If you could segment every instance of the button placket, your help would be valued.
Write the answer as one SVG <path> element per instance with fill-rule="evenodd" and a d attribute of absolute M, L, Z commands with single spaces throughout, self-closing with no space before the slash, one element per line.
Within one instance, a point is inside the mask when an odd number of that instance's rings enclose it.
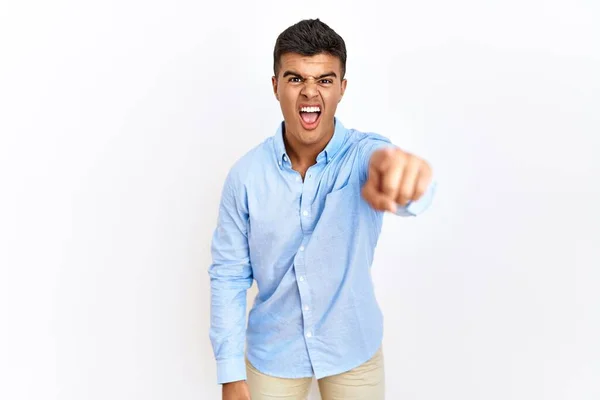
<path fill-rule="evenodd" d="M 303 244 L 300 245 L 294 261 L 294 268 L 297 279 L 297 284 L 299 292 L 302 318 L 304 323 L 306 337 L 309 338 L 313 335 L 312 329 L 311 306 L 310 308 L 311 298 L 309 284 L 308 280 L 306 278 L 305 259 L 306 247 L 303 240 Z"/>
<path fill-rule="evenodd" d="M 298 248 L 296 259 L 295 269 L 300 298 L 301 312 L 304 324 L 304 334 L 307 341 L 308 351 L 312 346 L 309 339 L 314 337 L 314 329 L 312 317 L 312 308 L 310 289 L 306 274 L 306 267 L 308 266 L 305 262 L 305 258 L 307 251 L 307 244 L 310 237 L 310 233 L 305 233 L 302 242 Z M 311 232 L 312 222 L 312 206 L 309 202 L 312 197 L 311 192 L 318 180 L 316 177 L 318 165 L 315 165 L 307 170 L 304 181 L 302 182 L 300 204 L 300 222 L 303 232 Z"/>

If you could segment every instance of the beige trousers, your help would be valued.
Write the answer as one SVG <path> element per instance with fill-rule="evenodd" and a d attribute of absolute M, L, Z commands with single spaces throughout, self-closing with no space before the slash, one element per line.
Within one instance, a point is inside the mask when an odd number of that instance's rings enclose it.
<path fill-rule="evenodd" d="M 336 375 L 323 378 L 318 381 L 319 390 L 322 400 L 384 400 L 384 388 L 385 384 L 384 373 L 384 363 L 382 350 L 381 349 L 367 362 L 349 371 Z M 247 380 L 252 400 L 307 400 L 311 386 L 312 378 L 289 379 L 273 377 L 262 373 L 257 370 L 246 360 L 247 374 Z"/>

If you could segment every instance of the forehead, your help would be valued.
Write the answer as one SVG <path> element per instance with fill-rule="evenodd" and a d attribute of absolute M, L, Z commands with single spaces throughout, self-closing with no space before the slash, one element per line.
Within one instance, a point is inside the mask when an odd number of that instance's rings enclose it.
<path fill-rule="evenodd" d="M 316 76 L 333 71 L 339 76 L 341 76 L 341 63 L 338 57 L 330 55 L 331 54 L 322 53 L 311 56 L 306 56 L 295 53 L 286 53 L 281 56 L 280 63 L 280 74 L 284 73 L 287 70 L 292 70 L 306 76 Z"/>

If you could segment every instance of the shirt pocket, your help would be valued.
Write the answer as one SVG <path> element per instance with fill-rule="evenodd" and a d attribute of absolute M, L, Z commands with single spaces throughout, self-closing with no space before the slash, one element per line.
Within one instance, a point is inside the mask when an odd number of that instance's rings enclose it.
<path fill-rule="evenodd" d="M 346 235 L 349 231 L 356 227 L 361 193 L 359 187 L 353 183 L 349 183 L 343 187 L 331 192 L 326 195 L 323 208 L 317 225 L 322 229 L 321 233 L 332 238 Z"/>

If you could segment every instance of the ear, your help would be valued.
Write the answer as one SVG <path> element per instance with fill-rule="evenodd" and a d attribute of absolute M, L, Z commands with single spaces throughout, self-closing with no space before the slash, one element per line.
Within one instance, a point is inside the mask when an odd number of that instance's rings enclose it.
<path fill-rule="evenodd" d="M 278 88 L 278 81 L 277 77 L 273 76 L 272 79 L 272 81 L 273 91 L 277 100 L 279 101 Z"/>
<path fill-rule="evenodd" d="M 347 86 L 347 81 L 346 79 L 342 79 L 341 85 L 340 100 L 340 102 L 343 97 Z"/>

